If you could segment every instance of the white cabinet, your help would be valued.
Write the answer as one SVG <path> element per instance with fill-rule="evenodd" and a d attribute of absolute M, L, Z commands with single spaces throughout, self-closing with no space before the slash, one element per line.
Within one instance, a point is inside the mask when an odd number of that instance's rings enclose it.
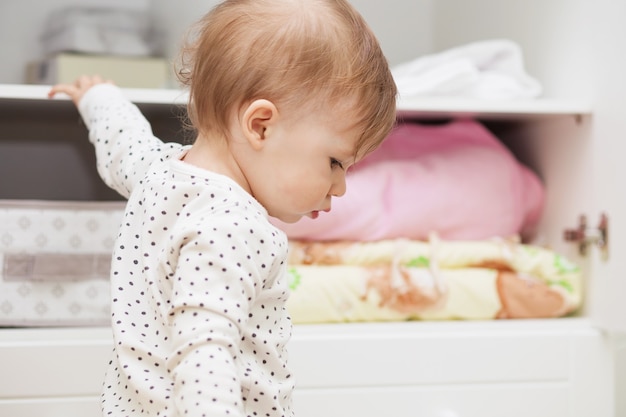
<path fill-rule="evenodd" d="M 625 152 L 626 119 L 623 115 L 626 98 L 626 57 L 619 43 L 626 38 L 626 0 L 421 0 L 395 0 L 374 5 L 363 0 L 354 3 L 363 8 L 384 45 L 392 44 L 395 63 L 408 57 L 480 39 L 511 38 L 523 47 L 528 71 L 545 85 L 545 100 L 504 102 L 431 99 L 400 102 L 401 117 L 476 117 L 488 124 L 522 161 L 534 169 L 546 184 L 547 205 L 538 240 L 577 261 L 586 271 L 585 307 L 577 318 L 528 321 L 401 323 L 296 327 L 291 352 L 292 364 L 300 385 L 295 399 L 299 417 L 359 415 L 365 417 L 384 415 L 450 417 L 482 416 L 613 417 L 626 415 L 626 351 L 626 306 L 621 297 L 626 291 L 626 193 L 621 184 L 626 175 Z M 0 329 L 0 416 L 97 416 L 101 377 L 111 348 L 109 329 L 81 328 L 73 329 Z M 44 170 L 37 179 L 18 174 L 21 163 L 8 157 L 9 152 L 27 152 L 34 167 L 51 158 L 73 158 L 50 142 L 63 135 L 76 142 L 85 136 L 74 107 L 66 100 L 47 101 L 45 87 L 21 86 L 17 80 L 0 80 L 0 110 L 0 193 L 24 193 L 24 183 L 40 194 L 50 187 L 35 188 L 49 176 Z M 138 102 L 164 136 L 180 136 L 173 104 L 185 102 L 184 94 L 168 90 L 125 90 L 131 99 Z M 563 241 L 563 230 L 576 227 L 580 215 L 585 215 L 593 228 L 603 212 L 609 217 L 609 260 L 592 244 L 586 256 L 579 256 L 576 245 Z M 154 1 L 151 6 L 159 22 L 181 29 L 200 8 L 197 4 Z M 416 22 L 400 39 L 389 31 L 389 19 L 412 20 Z M 95 187 L 91 179 L 77 185 L 81 194 Z M 18 10 L 11 0 L 0 5 L 5 10 Z M 41 155 L 31 152 L 34 143 L 46 151 Z M 8 17 L 0 11 L 0 28 Z M 0 46 L 14 38 L 1 36 Z M 32 7 L 33 0 L 21 2 Z"/>
<path fill-rule="evenodd" d="M 611 343 L 584 319 L 564 319 L 508 322 L 470 322 L 361 324 L 296 326 L 290 350 L 291 365 L 299 383 L 294 400 L 299 417 L 354 415 L 372 417 L 388 414 L 401 417 L 421 416 L 432 417 L 564 417 L 611 416 L 616 393 L 611 387 L 614 362 L 611 352 Z M 4 372 L 0 384 L 0 415 L 16 417 L 42 416 L 46 417 L 69 416 L 94 417 L 99 415 L 99 395 L 103 373 L 112 348 L 108 328 L 87 328 L 83 329 L 8 329 L 0 332 L 0 368 Z"/>

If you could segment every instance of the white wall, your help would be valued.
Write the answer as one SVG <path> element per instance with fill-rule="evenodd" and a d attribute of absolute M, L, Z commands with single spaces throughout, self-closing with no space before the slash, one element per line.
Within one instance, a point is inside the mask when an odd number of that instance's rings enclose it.
<path fill-rule="evenodd" d="M 165 33 L 165 51 L 169 59 L 176 56 L 182 37 L 187 27 L 215 4 L 218 0 L 32 0 L 0 0 L 0 48 L 3 63 L 0 67 L 0 83 L 24 83 L 25 66 L 28 62 L 41 59 L 43 54 L 39 41 L 46 16 L 54 9 L 75 5 L 118 5 L 124 7 L 148 9 L 154 20 L 156 27 Z M 388 0 L 384 1 L 360 0 L 353 0 L 353 4 L 360 10 L 378 37 L 391 65 L 409 60 L 430 50 L 431 40 L 431 4 L 433 0 Z"/>
<path fill-rule="evenodd" d="M 361 0 L 351 0 L 352 4 L 358 9 L 372 28 L 378 38 L 390 64 L 395 65 L 429 52 L 431 48 L 431 6 L 432 0 L 389 0 L 383 1 Z M 155 7 L 153 7 L 154 19 L 158 27 L 166 31 L 167 43 L 167 55 L 175 58 L 186 29 L 220 0 L 180 0 L 175 2 L 170 0 L 153 0 Z"/>
<path fill-rule="evenodd" d="M 352 4 L 360 11 L 378 38 L 391 66 L 416 58 L 420 55 L 430 52 L 432 43 L 432 19 L 431 12 L 432 4 L 439 0 L 387 0 L 383 1 L 365 0 L 351 0 Z"/>
<path fill-rule="evenodd" d="M 432 42 L 433 50 L 437 51 L 474 41 L 497 38 L 505 38 L 513 40 L 521 46 L 528 73 L 539 80 L 544 87 L 545 96 L 563 98 L 589 98 L 592 93 L 590 84 L 592 64 L 589 59 L 591 48 L 591 27 L 589 23 L 589 8 L 594 6 L 589 0 L 476 0 L 469 1 L 452 0 L 434 0 L 432 15 L 436 23 L 433 27 Z"/>

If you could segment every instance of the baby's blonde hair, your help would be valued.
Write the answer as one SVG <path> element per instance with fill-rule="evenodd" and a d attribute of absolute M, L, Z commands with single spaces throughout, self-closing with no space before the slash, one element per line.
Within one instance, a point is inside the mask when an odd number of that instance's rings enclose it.
<path fill-rule="evenodd" d="M 308 108 L 313 100 L 318 107 L 330 108 L 350 101 L 361 134 L 357 146 L 357 154 L 364 155 L 376 148 L 388 134 L 395 122 L 396 87 L 387 63 L 376 38 L 360 14 L 346 0 L 226 0 L 216 6 L 198 22 L 195 37 L 182 49 L 179 79 L 190 91 L 188 110 L 191 125 L 200 132 L 217 132 L 227 135 L 231 115 L 243 104 L 258 99 L 266 99 L 275 103 L 278 108 Z"/>

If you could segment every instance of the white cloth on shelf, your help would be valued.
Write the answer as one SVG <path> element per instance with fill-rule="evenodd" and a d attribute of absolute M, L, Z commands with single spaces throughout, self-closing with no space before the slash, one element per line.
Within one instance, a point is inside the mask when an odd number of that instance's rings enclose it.
<path fill-rule="evenodd" d="M 432 96 L 461 97 L 483 99 L 503 99 L 536 98 L 542 93 L 542 85 L 525 71 L 521 49 L 515 42 L 503 39 L 478 41 L 433 54 L 422 56 L 414 60 L 392 68 L 392 73 L 398 87 L 400 98 Z"/>

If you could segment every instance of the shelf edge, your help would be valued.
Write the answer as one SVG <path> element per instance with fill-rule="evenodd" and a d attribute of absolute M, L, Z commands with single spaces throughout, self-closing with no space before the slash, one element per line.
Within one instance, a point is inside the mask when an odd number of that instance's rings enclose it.
<path fill-rule="evenodd" d="M 483 116 L 500 117 L 528 117 L 583 116 L 592 114 L 592 107 L 590 103 L 583 100 L 541 98 L 520 100 L 480 100 L 461 98 L 422 97 L 424 98 L 398 99 L 397 112 L 400 117 L 467 116 L 479 117 Z M 132 101 L 138 103 L 160 105 L 183 105 L 187 103 L 188 93 L 179 89 L 155 89 L 121 88 L 125 95 Z M 47 94 L 51 86 L 41 85 L 11 84 L 0 84 L 0 101 L 13 100 L 35 100 L 48 101 Z M 69 100 L 65 97 L 58 97 L 53 100 Z"/>

